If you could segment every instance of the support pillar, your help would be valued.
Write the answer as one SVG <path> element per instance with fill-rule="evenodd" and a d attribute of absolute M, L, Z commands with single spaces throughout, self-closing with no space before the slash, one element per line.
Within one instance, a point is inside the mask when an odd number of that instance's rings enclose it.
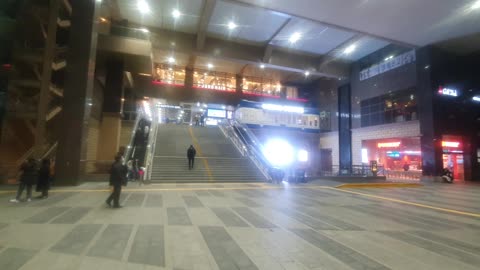
<path fill-rule="evenodd" d="M 95 12 L 100 7 L 96 7 L 97 0 L 83 0 L 81 1 L 72 1 L 71 33 L 69 44 L 69 53 L 67 59 L 66 78 L 64 96 L 64 104 L 61 122 L 63 126 L 63 131 L 60 135 L 56 161 L 56 184 L 63 185 L 75 185 L 79 184 L 85 173 L 86 159 L 88 140 L 88 127 L 92 102 L 93 88 L 96 57 L 97 35 L 97 17 Z"/>
<path fill-rule="evenodd" d="M 338 106 L 339 116 L 338 120 L 339 134 L 339 156 L 340 174 L 346 173 L 347 174 L 351 173 L 352 165 L 352 144 L 351 121 L 351 93 L 350 84 L 347 84 L 338 88 Z"/>

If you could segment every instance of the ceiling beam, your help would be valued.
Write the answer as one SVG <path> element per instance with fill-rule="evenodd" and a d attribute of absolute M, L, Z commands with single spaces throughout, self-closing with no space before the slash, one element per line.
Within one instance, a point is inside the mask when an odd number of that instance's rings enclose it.
<path fill-rule="evenodd" d="M 288 18 L 274 33 L 269 39 L 267 42 L 262 59 L 263 64 L 264 63 L 268 63 L 270 60 L 273 50 L 272 42 L 283 29 L 288 25 L 291 20 L 291 18 Z"/>
<path fill-rule="evenodd" d="M 208 27 L 214 8 L 216 4 L 216 0 L 205 0 L 200 18 L 197 31 L 197 43 L 196 41 L 197 49 L 200 50 L 204 48 Z"/>
<path fill-rule="evenodd" d="M 346 48 L 352 45 L 353 45 L 363 38 L 366 37 L 364 34 L 355 34 L 353 37 L 340 44 L 326 54 L 320 57 L 320 58 L 317 69 L 320 71 L 327 65 L 331 62 L 337 59 L 337 56 L 343 52 Z"/>

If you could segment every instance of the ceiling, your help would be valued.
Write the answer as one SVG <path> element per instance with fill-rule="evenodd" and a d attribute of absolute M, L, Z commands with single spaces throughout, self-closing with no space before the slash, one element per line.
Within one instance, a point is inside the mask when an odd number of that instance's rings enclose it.
<path fill-rule="evenodd" d="M 388 40 L 415 46 L 423 46 L 480 32 L 480 4 L 479 0 L 295 0 L 293 5 L 292 0 L 237 0 L 241 2 L 270 9 L 291 15 L 326 23 Z"/>

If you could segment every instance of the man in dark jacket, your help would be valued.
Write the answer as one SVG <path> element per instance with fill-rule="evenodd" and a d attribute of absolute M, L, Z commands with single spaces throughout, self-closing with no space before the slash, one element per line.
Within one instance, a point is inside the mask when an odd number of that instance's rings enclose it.
<path fill-rule="evenodd" d="M 126 177 L 128 170 L 126 166 L 122 164 L 123 158 L 121 155 L 117 155 L 113 164 L 110 170 L 110 186 L 113 186 L 113 191 L 109 197 L 107 198 L 106 203 L 111 207 L 112 207 L 111 203 L 113 199 L 113 208 L 120 208 L 119 200 L 120 198 L 121 188 L 126 182 Z"/>
<path fill-rule="evenodd" d="M 31 201 L 32 191 L 32 187 L 35 183 L 37 178 L 37 167 L 36 162 L 34 159 L 30 158 L 24 163 L 22 165 L 20 169 L 21 173 L 21 175 L 19 180 L 20 184 L 18 189 L 16 198 L 9 201 L 12 202 L 18 203 L 25 188 L 27 189 L 27 197 L 26 201 L 29 202 Z"/>
<path fill-rule="evenodd" d="M 190 145 L 190 146 L 187 151 L 187 155 L 189 167 L 189 169 L 192 169 L 194 165 L 194 160 L 196 153 L 196 151 L 194 147 L 192 146 L 194 145 Z"/>

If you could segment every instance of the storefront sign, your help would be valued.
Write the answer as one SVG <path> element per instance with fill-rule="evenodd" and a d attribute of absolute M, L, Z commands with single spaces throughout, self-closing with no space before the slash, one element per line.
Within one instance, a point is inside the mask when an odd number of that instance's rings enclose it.
<path fill-rule="evenodd" d="M 157 104 L 156 107 L 161 108 L 177 109 L 179 109 L 182 107 L 178 106 L 171 105 L 161 104 Z"/>
<path fill-rule="evenodd" d="M 378 143 L 377 146 L 379 148 L 396 148 L 400 146 L 401 142 L 386 142 L 384 143 Z"/>
<path fill-rule="evenodd" d="M 288 112 L 299 113 L 303 114 L 304 112 L 304 107 L 286 106 L 274 104 L 268 104 L 264 103 L 263 105 L 262 103 L 262 108 L 265 110 L 281 111 Z"/>
<path fill-rule="evenodd" d="M 458 148 L 460 144 L 460 142 L 443 141 L 442 141 L 442 147 Z"/>
<path fill-rule="evenodd" d="M 458 91 L 454 89 L 448 88 L 440 87 L 438 91 L 439 94 L 442 95 L 457 97 L 458 95 Z"/>
<path fill-rule="evenodd" d="M 391 70 L 395 69 L 399 67 L 416 61 L 416 57 L 415 50 L 412 50 L 396 57 L 390 59 L 381 63 L 374 65 L 369 68 L 365 69 L 360 72 L 360 81 L 368 79 Z"/>

